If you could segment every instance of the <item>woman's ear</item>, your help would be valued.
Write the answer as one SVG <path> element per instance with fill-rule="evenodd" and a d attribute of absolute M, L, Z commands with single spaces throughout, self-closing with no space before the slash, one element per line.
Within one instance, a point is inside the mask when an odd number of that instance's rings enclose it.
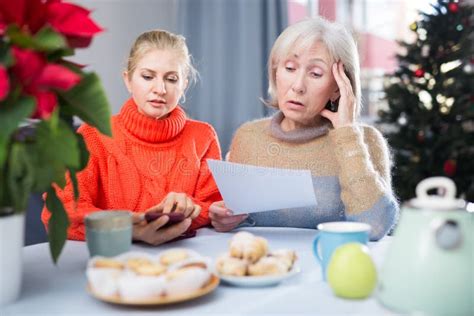
<path fill-rule="evenodd" d="M 128 74 L 127 70 L 126 72 L 125 70 L 122 74 L 123 80 L 127 89 L 129 93 L 132 93 L 131 88 L 130 82 Z"/>
<path fill-rule="evenodd" d="M 183 91 L 187 91 L 186 90 L 188 86 L 189 80 L 187 79 L 185 79 L 183 83 Z"/>

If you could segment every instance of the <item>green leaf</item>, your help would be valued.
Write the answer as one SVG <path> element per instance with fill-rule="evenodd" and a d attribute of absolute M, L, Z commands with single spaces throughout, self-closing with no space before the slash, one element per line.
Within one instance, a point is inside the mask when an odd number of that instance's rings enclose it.
<path fill-rule="evenodd" d="M 12 24 L 7 27 L 6 34 L 10 39 L 11 42 L 22 48 L 34 48 L 35 46 L 35 42 L 33 38 L 29 34 L 22 32 L 20 28 L 16 25 Z"/>
<path fill-rule="evenodd" d="M 53 51 L 60 49 L 68 49 L 67 42 L 63 36 L 55 31 L 50 27 L 43 27 L 34 37 L 34 43 L 37 50 L 48 52 Z"/>
<path fill-rule="evenodd" d="M 83 137 L 81 134 L 76 133 L 77 140 L 80 153 L 80 162 L 79 167 L 77 170 L 77 171 L 81 171 L 82 170 L 87 166 L 89 159 L 90 155 Z"/>
<path fill-rule="evenodd" d="M 24 119 L 30 116 L 33 112 L 35 108 L 35 100 L 30 97 L 24 97 L 17 100 L 14 104 L 7 101 L 0 103 L 0 166 L 2 166 L 5 161 L 7 153 L 7 146 L 9 139 L 14 131 L 18 128 L 19 123 Z"/>
<path fill-rule="evenodd" d="M 74 169 L 69 169 L 69 173 L 72 185 L 73 185 L 73 189 L 74 197 L 75 201 L 77 201 L 79 197 L 79 193 L 80 195 L 78 184 L 76 172 Z"/>
<path fill-rule="evenodd" d="M 14 60 L 12 55 L 11 52 L 9 45 L 2 41 L 0 41 L 0 64 L 4 65 L 5 67 L 9 67 L 13 65 Z"/>
<path fill-rule="evenodd" d="M 7 170 L 6 166 L 4 167 L 0 167 L 0 206 L 11 206 L 13 202 L 12 201 L 11 196 L 8 191 L 7 188 L 8 187 L 7 180 Z"/>
<path fill-rule="evenodd" d="M 70 48 L 66 48 L 62 49 L 59 49 L 49 53 L 47 57 L 49 61 L 56 61 L 64 57 L 71 56 L 75 55 L 74 54 L 74 49 Z"/>
<path fill-rule="evenodd" d="M 26 150 L 25 145 L 21 143 L 14 143 L 11 148 L 10 154 L 10 158 L 8 161 L 7 175 L 8 179 L 8 188 L 11 200 L 13 201 L 13 207 L 18 213 L 26 210 L 28 199 L 33 187 L 34 181 L 34 169 Z"/>
<path fill-rule="evenodd" d="M 48 224 L 48 233 L 51 256 L 55 264 L 56 263 L 63 248 L 67 238 L 67 229 L 69 225 L 69 221 L 68 216 L 61 202 L 57 196 L 54 188 L 50 187 L 47 192 L 46 205 L 48 209 L 51 213 L 51 217 Z"/>
<path fill-rule="evenodd" d="M 33 36 L 27 33 L 22 31 L 17 25 L 10 25 L 7 29 L 6 34 L 10 39 L 12 43 L 22 48 L 32 49 L 36 51 L 47 52 L 55 52 L 59 51 L 62 56 L 67 55 L 70 50 L 67 43 L 66 39 L 60 34 L 55 31 L 49 26 L 43 28 Z"/>
<path fill-rule="evenodd" d="M 67 169 L 71 168 L 76 169 L 80 168 L 81 158 L 81 154 L 80 149 L 76 135 L 64 121 L 57 118 L 50 121 L 43 121 L 38 124 L 36 135 L 36 142 L 34 151 L 37 157 L 37 165 L 36 167 L 37 173 L 35 190 L 41 191 L 42 188 L 46 188 L 53 182 L 62 187 L 66 184 L 64 175 Z"/>
<path fill-rule="evenodd" d="M 55 132 L 58 128 L 59 120 L 59 111 L 57 107 L 52 113 L 48 120 L 47 119 L 50 128 L 51 130 L 55 130 Z"/>
<path fill-rule="evenodd" d="M 75 135 L 77 138 L 78 145 L 79 149 L 80 161 L 79 167 L 77 169 L 73 168 L 69 168 L 70 177 L 73 187 L 74 193 L 74 197 L 76 201 L 79 197 L 80 192 L 79 191 L 77 179 L 77 171 L 81 171 L 82 170 L 87 166 L 89 158 L 89 152 L 87 148 L 86 144 L 81 134 L 76 133 Z"/>
<path fill-rule="evenodd" d="M 78 116 L 80 119 L 95 127 L 102 133 L 109 136 L 112 136 L 110 120 L 110 108 L 103 88 L 99 78 L 94 72 L 89 74 L 85 74 L 80 83 L 68 91 L 59 93 L 66 102 L 65 106 L 67 111 Z"/>
<path fill-rule="evenodd" d="M 38 163 L 35 168 L 36 174 L 35 185 L 33 190 L 36 192 L 44 192 L 46 187 L 52 183 L 55 183 L 62 188 L 63 188 L 66 182 L 65 179 L 65 174 L 66 170 L 63 165 L 60 164 L 56 161 L 54 161 L 49 164 L 43 162 L 38 159 Z"/>
<path fill-rule="evenodd" d="M 50 121 L 43 121 L 38 124 L 37 135 L 37 142 L 38 148 L 41 152 L 42 157 L 49 161 L 61 161 L 66 167 L 78 168 L 80 162 L 79 149 L 75 133 L 61 120 L 54 120 Z"/>

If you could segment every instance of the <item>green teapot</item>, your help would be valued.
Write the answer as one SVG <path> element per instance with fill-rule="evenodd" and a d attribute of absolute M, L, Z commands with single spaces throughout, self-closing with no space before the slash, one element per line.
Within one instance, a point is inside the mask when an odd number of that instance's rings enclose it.
<path fill-rule="evenodd" d="M 474 241 L 474 213 L 466 211 L 466 204 L 463 200 L 455 199 L 456 189 L 454 182 L 448 178 L 440 177 L 433 177 L 421 181 L 417 186 L 416 191 L 417 197 L 402 207 L 401 217 L 392 242 L 387 251 L 379 276 L 379 280 L 376 291 L 376 296 L 379 302 L 389 308 L 402 313 L 417 313 L 431 315 L 474 315 Z M 436 195 L 428 195 L 428 191 L 436 188 L 438 192 L 444 192 L 444 196 Z"/>

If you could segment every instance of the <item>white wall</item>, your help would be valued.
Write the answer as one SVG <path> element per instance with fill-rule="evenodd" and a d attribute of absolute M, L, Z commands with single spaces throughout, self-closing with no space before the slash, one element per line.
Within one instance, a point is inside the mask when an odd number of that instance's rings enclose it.
<path fill-rule="evenodd" d="M 144 31 L 157 28 L 161 28 L 173 32 L 177 32 L 177 5 L 176 0 L 77 0 L 74 2 L 92 11 L 91 15 L 95 22 L 106 30 L 95 37 L 90 47 L 86 49 L 77 49 L 76 54 L 71 60 L 81 64 L 89 65 L 87 69 L 95 71 L 101 79 L 110 103 L 113 114 L 117 113 L 125 100 L 130 96 L 123 83 L 121 75 L 126 63 L 130 47 L 137 36 Z"/>

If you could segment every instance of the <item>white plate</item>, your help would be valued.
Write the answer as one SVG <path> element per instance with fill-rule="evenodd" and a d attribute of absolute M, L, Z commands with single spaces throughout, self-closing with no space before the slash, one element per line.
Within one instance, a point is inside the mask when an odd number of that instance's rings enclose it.
<path fill-rule="evenodd" d="M 287 274 L 281 275 L 271 276 L 273 275 L 267 276 L 233 276 L 219 275 L 220 279 L 226 283 L 236 286 L 247 287 L 259 287 L 276 285 L 285 280 L 292 277 L 300 272 L 300 268 L 295 264 L 292 269 Z"/>
<path fill-rule="evenodd" d="M 87 291 L 93 296 L 100 300 L 110 303 L 118 304 L 123 305 L 137 305 L 135 306 L 144 305 L 162 305 L 176 303 L 191 300 L 205 295 L 211 292 L 216 289 L 219 284 L 219 278 L 214 275 L 212 275 L 210 279 L 206 285 L 202 288 L 192 292 L 188 293 L 183 293 L 182 295 L 172 296 L 161 296 L 153 298 L 149 298 L 141 300 L 126 300 L 121 298 L 117 295 L 111 296 L 105 296 L 94 292 L 89 283 L 87 287 Z"/>

